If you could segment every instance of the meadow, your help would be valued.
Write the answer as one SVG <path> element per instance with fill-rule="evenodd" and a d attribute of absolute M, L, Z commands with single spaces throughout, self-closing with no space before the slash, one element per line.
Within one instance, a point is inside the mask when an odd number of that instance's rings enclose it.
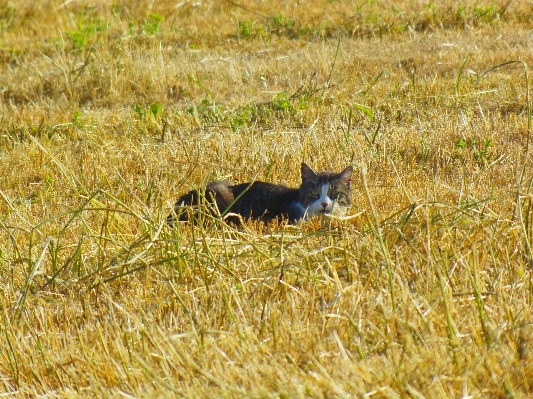
<path fill-rule="evenodd" d="M 533 65 L 533 5 L 529 0 L 429 1 L 258 0 L 242 1 L 80 0 L 0 1 L 0 396 L 62 398 L 232 397 L 253 398 L 527 398 L 533 394 L 533 215 L 531 137 L 531 87 L 528 68 Z M 260 180 L 299 186 L 301 161 L 318 170 L 338 170 L 354 165 L 353 204 L 347 219 L 314 220 L 298 225 L 249 223 L 239 228 L 207 213 L 202 223 L 167 225 L 165 220 L 178 196 L 213 179 L 225 178 L 237 182 Z"/>

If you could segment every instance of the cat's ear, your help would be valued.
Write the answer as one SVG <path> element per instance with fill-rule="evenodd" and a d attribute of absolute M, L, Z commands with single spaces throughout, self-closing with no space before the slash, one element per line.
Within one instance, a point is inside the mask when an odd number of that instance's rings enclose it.
<path fill-rule="evenodd" d="M 345 184 L 349 187 L 352 179 L 353 171 L 353 167 L 351 166 L 349 166 L 343 170 L 339 175 L 340 180 Z"/>
<path fill-rule="evenodd" d="M 311 179 L 315 179 L 317 176 L 317 174 L 313 171 L 311 167 L 309 167 L 306 163 L 302 163 L 301 165 L 301 169 L 302 181 L 308 180 Z"/>

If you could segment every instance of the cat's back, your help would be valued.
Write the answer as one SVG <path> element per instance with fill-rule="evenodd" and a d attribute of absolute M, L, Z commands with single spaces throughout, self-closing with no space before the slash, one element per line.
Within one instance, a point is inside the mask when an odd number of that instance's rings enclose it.
<path fill-rule="evenodd" d="M 267 182 L 260 181 L 256 181 L 251 183 L 243 183 L 230 186 L 231 190 L 235 196 L 237 196 L 244 192 L 243 196 L 244 195 L 251 198 L 256 196 L 259 198 L 269 197 L 268 198 L 280 196 L 290 194 L 295 192 L 297 193 L 299 189 L 290 188 L 284 185 L 280 184 L 275 184 Z"/>
<path fill-rule="evenodd" d="M 292 221 L 303 216 L 304 210 L 297 206 L 299 202 L 299 190 L 279 184 L 275 184 L 259 181 L 251 183 L 244 183 L 231 186 L 230 188 L 236 201 L 232 208 L 232 212 L 238 213 L 246 217 L 260 218 L 266 221 L 277 218 L 286 218 Z"/>

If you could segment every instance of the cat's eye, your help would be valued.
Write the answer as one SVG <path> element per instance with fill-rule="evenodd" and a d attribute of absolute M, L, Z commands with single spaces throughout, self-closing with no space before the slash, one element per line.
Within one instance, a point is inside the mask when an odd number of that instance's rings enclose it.
<path fill-rule="evenodd" d="M 329 192 L 329 196 L 332 200 L 336 200 L 339 196 L 339 192 L 335 190 L 333 190 Z"/>
<path fill-rule="evenodd" d="M 309 195 L 310 197 L 317 198 L 321 195 L 320 194 L 319 190 L 314 190 L 309 193 Z"/>

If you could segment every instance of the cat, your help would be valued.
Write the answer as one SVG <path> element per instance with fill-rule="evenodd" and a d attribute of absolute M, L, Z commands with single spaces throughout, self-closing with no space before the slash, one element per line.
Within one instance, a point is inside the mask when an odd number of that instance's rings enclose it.
<path fill-rule="evenodd" d="M 327 171 L 317 173 L 306 164 L 302 162 L 301 167 L 302 185 L 298 188 L 290 188 L 286 186 L 259 181 L 234 185 L 226 180 L 212 181 L 207 184 L 204 195 L 206 200 L 210 204 L 207 209 L 216 207 L 221 214 L 231 213 L 227 218 L 228 222 L 239 224 L 239 217 L 230 215 L 235 213 L 244 219 L 260 220 L 266 222 L 276 219 L 281 220 L 285 219 L 291 224 L 317 216 L 331 215 L 344 216 L 351 204 L 351 181 L 354 167 L 348 166 L 340 174 Z M 197 207 L 201 202 L 201 194 L 196 190 L 192 190 L 179 198 L 175 205 L 174 212 L 168 216 L 167 221 L 172 227 L 177 215 L 180 221 L 186 221 L 191 219 L 191 210 L 183 207 Z"/>

